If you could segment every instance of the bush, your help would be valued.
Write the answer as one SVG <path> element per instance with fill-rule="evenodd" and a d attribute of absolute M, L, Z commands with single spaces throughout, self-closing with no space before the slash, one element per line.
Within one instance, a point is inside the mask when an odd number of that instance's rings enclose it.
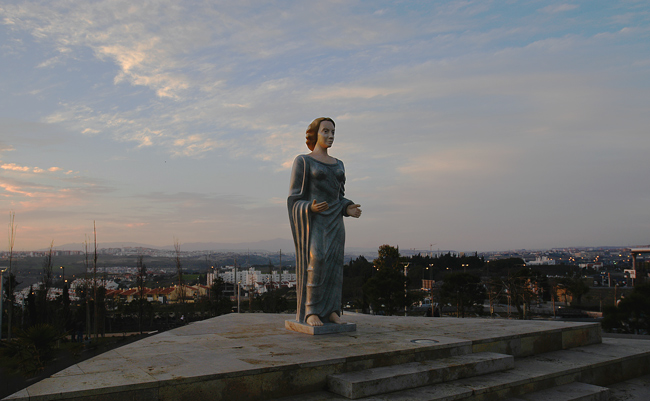
<path fill-rule="evenodd" d="M 25 375 L 32 376 L 43 370 L 48 363 L 54 359 L 56 353 L 55 347 L 58 341 L 64 337 L 56 328 L 48 324 L 37 324 L 23 331 L 21 330 L 17 331 L 16 336 L 13 340 L 4 344 L 5 349 L 3 353 L 12 359 L 13 369 Z"/>
<path fill-rule="evenodd" d="M 633 291 L 625 298 L 620 301 L 618 305 L 605 308 L 602 324 L 604 330 L 635 334 L 646 334 L 650 333 L 650 284 L 642 284 L 636 286 Z"/>

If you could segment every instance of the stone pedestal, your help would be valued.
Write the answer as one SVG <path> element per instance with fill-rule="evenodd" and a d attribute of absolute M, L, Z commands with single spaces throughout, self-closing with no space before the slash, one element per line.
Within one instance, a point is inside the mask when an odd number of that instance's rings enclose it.
<path fill-rule="evenodd" d="M 311 335 L 315 335 L 330 334 L 356 331 L 356 324 L 352 323 L 336 324 L 330 323 L 326 323 L 322 326 L 312 326 L 308 324 L 304 323 L 300 323 L 294 320 L 285 320 L 285 329 Z"/>
<path fill-rule="evenodd" d="M 286 326 L 305 327 L 294 322 L 295 314 L 233 313 L 196 322 L 151 336 L 77 363 L 8 397 L 2 401 L 59 401 L 63 399 L 79 401 L 111 401 L 115 400 L 166 401 L 189 399 L 193 401 L 266 400 L 289 397 L 294 400 L 313 400 L 350 401 L 345 397 L 327 391 L 328 381 L 337 375 L 372 370 L 367 376 L 371 380 L 389 381 L 374 369 L 401 369 L 427 364 L 458 365 L 456 357 L 471 358 L 458 372 L 477 372 L 476 361 L 470 361 L 488 353 L 498 353 L 494 361 L 510 354 L 515 360 L 515 368 L 479 376 L 460 378 L 454 381 L 401 390 L 397 394 L 404 399 L 418 400 L 418 391 L 430 401 L 436 394 L 445 393 L 445 399 L 468 397 L 478 394 L 486 399 L 503 399 L 575 381 L 602 386 L 650 373 L 650 340 L 601 339 L 600 323 L 441 317 L 437 318 L 365 315 L 346 313 L 346 318 L 357 324 L 356 331 L 315 337 L 287 330 Z M 331 324 L 319 327 L 306 327 L 308 334 L 320 334 L 334 330 L 354 330 L 354 324 L 342 325 Z M 396 380 L 405 381 L 401 373 L 394 376 Z M 545 394 L 543 400 L 555 399 Z"/>

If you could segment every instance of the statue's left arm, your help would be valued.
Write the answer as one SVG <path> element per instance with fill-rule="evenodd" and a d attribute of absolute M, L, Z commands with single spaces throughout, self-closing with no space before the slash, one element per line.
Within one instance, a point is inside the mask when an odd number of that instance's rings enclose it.
<path fill-rule="evenodd" d="M 345 177 L 340 185 L 339 198 L 344 205 L 343 210 L 343 215 L 356 218 L 360 217 L 361 213 L 360 205 L 356 204 L 352 201 L 344 197 L 345 193 Z M 340 162 L 342 167 L 345 172 L 344 167 L 342 162 Z"/>

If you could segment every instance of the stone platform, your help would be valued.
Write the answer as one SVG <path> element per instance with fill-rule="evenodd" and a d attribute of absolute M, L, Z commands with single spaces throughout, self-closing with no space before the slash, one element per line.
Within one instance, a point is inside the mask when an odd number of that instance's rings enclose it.
<path fill-rule="evenodd" d="M 329 376 L 371 369 L 478 353 L 497 353 L 524 360 L 541 354 L 547 355 L 578 347 L 603 346 L 599 324 L 570 322 L 408 317 L 389 317 L 349 314 L 343 316 L 345 321 L 356 324 L 356 331 L 315 336 L 285 330 L 285 320 L 293 319 L 293 315 L 269 314 L 231 314 L 195 323 L 141 340 L 74 365 L 5 399 L 10 400 L 193 400 L 257 400 L 290 397 L 297 399 L 345 399 L 325 391 Z M 650 342 L 642 342 L 648 344 L 647 349 L 626 348 L 627 354 L 637 353 L 646 365 L 633 367 L 638 376 L 649 373 L 650 365 Z M 606 352 L 617 353 L 616 349 L 606 346 Z M 585 354 L 576 350 L 571 358 Z M 619 381 L 629 379 L 618 374 Z"/>

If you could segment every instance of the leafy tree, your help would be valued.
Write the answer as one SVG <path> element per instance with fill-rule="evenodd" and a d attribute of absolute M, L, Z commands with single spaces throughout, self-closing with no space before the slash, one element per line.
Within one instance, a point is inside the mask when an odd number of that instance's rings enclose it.
<path fill-rule="evenodd" d="M 465 317 L 466 311 L 470 309 L 474 309 L 476 313 L 481 313 L 483 308 L 483 303 L 486 297 L 486 290 L 479 277 L 469 273 L 452 273 L 445 276 L 443 285 L 441 287 L 441 296 L 446 300 L 451 300 L 457 305 L 457 317 Z"/>
<path fill-rule="evenodd" d="M 212 285 L 210 288 L 210 293 L 211 311 L 214 316 L 217 316 L 228 313 L 232 310 L 232 303 L 229 298 L 224 295 L 225 283 L 222 278 L 217 276 L 214 280 Z"/>
<path fill-rule="evenodd" d="M 411 304 L 413 298 L 409 294 L 405 294 L 405 287 L 408 283 L 408 278 L 403 275 L 403 268 L 400 263 L 400 256 L 398 248 L 387 245 L 381 245 L 378 251 L 378 258 L 374 260 L 374 265 L 376 269 L 376 273 L 363 285 L 363 293 L 367 298 L 374 311 L 383 311 L 389 315 L 395 314 L 399 310 Z"/>
<path fill-rule="evenodd" d="M 576 300 L 576 304 L 580 305 L 582 296 L 588 293 L 590 289 L 588 285 L 587 286 L 578 272 L 567 277 L 565 277 L 559 280 L 559 284 L 565 287 L 566 291 L 571 294 L 572 298 Z"/>
<path fill-rule="evenodd" d="M 507 275 L 511 271 L 515 271 L 519 269 L 525 265 L 525 261 L 520 258 L 508 258 L 506 259 L 500 259 L 494 260 L 487 262 L 487 266 L 489 273 L 494 275 L 503 276 Z"/>
<path fill-rule="evenodd" d="M 28 325 L 30 326 L 36 324 L 38 319 L 37 314 L 37 305 L 35 291 L 31 285 L 30 289 L 26 299 L 26 307 L 28 314 Z"/>
<path fill-rule="evenodd" d="M 0 293 L 0 297 L 4 297 L 3 306 L 7 308 L 7 331 L 11 330 L 11 318 L 14 313 L 13 305 L 15 302 L 15 289 L 19 283 L 16 279 L 16 275 L 12 272 L 7 273 L 9 274 L 4 275 L 4 281 L 2 286 L 4 294 Z M 11 335 L 9 333 L 6 337 L 7 339 L 11 339 Z M 2 329 L 0 326 L 0 333 L 2 333 Z M 0 311 L 1 314 L 5 311 Z"/>
<path fill-rule="evenodd" d="M 359 256 L 357 259 L 353 260 L 347 265 L 344 266 L 343 276 L 342 297 L 342 302 L 345 304 L 351 301 L 367 310 L 368 302 L 363 291 L 363 286 L 372 276 L 375 269 L 372 263 L 368 261 L 365 257 Z"/>
<path fill-rule="evenodd" d="M 153 316 L 154 310 L 153 304 L 146 299 L 143 299 L 138 302 L 134 301 L 121 305 L 120 305 L 122 312 L 126 315 L 133 316 L 137 316 L 137 321 L 139 332 L 140 330 L 142 334 L 142 327 L 144 327 L 142 321 L 144 319 L 152 320 Z"/>
<path fill-rule="evenodd" d="M 602 323 L 603 328 L 609 331 L 615 329 L 622 333 L 641 334 L 650 334 L 650 284 L 645 283 L 635 286 L 633 291 L 619 302 L 617 306 L 609 306 L 604 309 L 604 315 Z"/>
<path fill-rule="evenodd" d="M 280 313 L 285 311 L 289 309 L 289 303 L 286 297 L 289 289 L 287 288 L 280 288 L 280 289 L 268 291 L 260 297 L 256 298 L 254 303 L 256 309 L 261 309 L 265 313 Z"/>
<path fill-rule="evenodd" d="M 52 241 L 50 248 L 43 261 L 42 270 L 43 270 L 42 275 L 40 288 L 37 291 L 36 297 L 37 309 L 38 314 L 37 319 L 37 323 L 51 323 L 52 317 L 50 314 L 50 305 L 47 298 L 49 291 L 52 287 L 53 275 L 53 243 Z"/>
<path fill-rule="evenodd" d="M 54 315 L 54 326 L 62 332 L 67 332 L 70 328 L 70 318 L 71 320 L 70 306 L 71 302 L 67 290 L 67 286 L 64 285 L 62 295 L 58 296 L 54 301 L 49 301 L 52 310 Z"/>
<path fill-rule="evenodd" d="M 15 275 L 12 268 L 13 260 L 13 252 L 17 230 L 17 226 L 15 224 L 15 212 L 9 212 L 10 219 L 9 228 L 9 253 L 8 262 L 9 264 L 7 273 L 8 273 L 7 283 L 5 288 L 6 290 L 8 305 L 7 303 L 8 312 L 7 327 L 8 325 L 7 334 L 7 339 L 11 341 L 12 333 L 12 324 L 14 308 L 13 308 L 15 300 L 14 293 L 16 286 L 16 282 Z M 2 338 L 2 328 L 0 324 L 0 338 Z M 0 297 L 4 296 L 0 292 Z M 0 314 L 4 312 L 0 309 Z"/>

